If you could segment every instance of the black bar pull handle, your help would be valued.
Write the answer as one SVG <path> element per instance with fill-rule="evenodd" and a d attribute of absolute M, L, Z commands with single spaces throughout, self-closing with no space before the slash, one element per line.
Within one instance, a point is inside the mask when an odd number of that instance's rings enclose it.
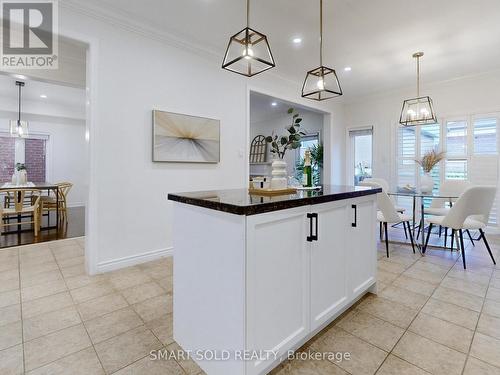
<path fill-rule="evenodd" d="M 353 226 L 351 227 L 357 227 L 357 205 L 352 205 L 352 207 L 354 210 L 354 221 L 351 225 Z"/>
<path fill-rule="evenodd" d="M 309 235 L 307 236 L 307 240 L 308 242 L 312 242 L 313 240 L 312 232 L 313 228 L 313 224 L 312 220 L 313 216 L 311 215 L 314 215 L 309 213 L 308 212 L 307 217 L 309 220 Z"/>
<path fill-rule="evenodd" d="M 318 214 L 316 213 L 309 213 L 308 212 L 307 217 L 310 221 L 309 222 L 309 236 L 307 236 L 307 241 L 310 242 L 317 241 L 318 239 Z M 314 235 L 313 233 L 313 218 L 315 222 Z"/>

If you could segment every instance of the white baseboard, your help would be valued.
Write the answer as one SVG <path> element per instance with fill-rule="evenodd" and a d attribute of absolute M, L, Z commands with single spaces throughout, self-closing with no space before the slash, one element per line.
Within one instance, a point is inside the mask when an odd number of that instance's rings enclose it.
<path fill-rule="evenodd" d="M 132 266 L 148 262 L 165 257 L 172 256 L 173 254 L 173 247 L 163 249 L 155 250 L 139 254 L 121 258 L 111 260 L 98 263 L 97 268 L 97 273 L 104 273 L 116 270 L 123 268 Z"/>
<path fill-rule="evenodd" d="M 83 202 L 74 202 L 72 203 L 68 203 L 68 208 L 85 207 L 85 203 Z"/>

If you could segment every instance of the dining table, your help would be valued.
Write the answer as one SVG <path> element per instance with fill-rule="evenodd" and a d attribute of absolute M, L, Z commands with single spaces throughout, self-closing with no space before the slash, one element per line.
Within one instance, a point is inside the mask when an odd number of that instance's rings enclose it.
<path fill-rule="evenodd" d="M 41 193 L 46 192 L 49 197 L 51 192 L 55 192 L 56 206 L 56 222 L 54 226 L 50 226 L 50 220 L 48 219 L 46 227 L 41 227 L 41 230 L 55 229 L 58 234 L 59 230 L 59 187 L 57 184 L 49 182 L 43 181 L 45 182 L 28 182 L 25 184 L 14 184 L 10 182 L 5 183 L 0 186 L 0 195 L 9 191 L 16 190 L 21 190 L 38 191 Z M 21 213 L 16 216 L 18 221 L 17 230 L 5 232 L 2 234 L 11 234 L 20 233 L 27 230 L 22 230 L 22 221 L 23 217 Z"/>
<path fill-rule="evenodd" d="M 425 244 L 425 238 L 424 234 L 425 222 L 425 199 L 442 199 L 448 201 L 450 208 L 458 197 L 458 196 L 448 194 L 434 191 L 429 193 L 421 192 L 417 190 L 413 190 L 403 188 L 399 188 L 395 191 L 388 192 L 389 196 L 403 197 L 412 198 L 412 218 L 413 224 L 411 229 L 415 239 L 415 232 L 416 228 L 420 228 L 421 234 L 421 243 L 416 243 L 416 245 L 422 255 Z M 418 226 L 417 223 L 417 206 L 420 202 L 420 216 Z M 444 249 L 447 247 L 429 244 L 430 247 Z"/>

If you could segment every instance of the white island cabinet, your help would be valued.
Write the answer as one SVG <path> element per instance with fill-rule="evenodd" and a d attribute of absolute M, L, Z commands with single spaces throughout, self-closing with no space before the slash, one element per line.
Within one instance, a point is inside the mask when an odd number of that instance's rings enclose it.
<path fill-rule="evenodd" d="M 284 197 L 270 198 L 248 196 L 245 191 L 233 190 L 169 195 L 169 199 L 176 201 L 174 212 L 174 338 L 191 356 L 208 375 L 247 375 L 266 374 L 288 356 L 289 352 L 300 347 L 366 293 L 376 291 L 376 197 L 377 189 L 325 186 L 322 192 L 302 192 Z"/>

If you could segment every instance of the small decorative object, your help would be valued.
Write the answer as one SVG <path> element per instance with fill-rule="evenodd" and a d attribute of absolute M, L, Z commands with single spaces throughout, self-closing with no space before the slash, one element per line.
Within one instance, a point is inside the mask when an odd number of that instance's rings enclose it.
<path fill-rule="evenodd" d="M 220 121 L 218 120 L 153 110 L 153 162 L 180 162 L 203 163 L 218 163 L 220 160 Z"/>
<path fill-rule="evenodd" d="M 16 166 L 16 185 L 26 185 L 27 183 L 27 171 L 25 165 L 22 163 L 17 163 Z"/>
<path fill-rule="evenodd" d="M 288 186 L 287 175 L 287 164 L 284 160 L 277 158 L 272 163 L 272 170 L 271 189 L 284 189 Z"/>
<path fill-rule="evenodd" d="M 263 135 L 257 135 L 253 140 L 251 144 L 250 150 L 249 163 L 265 163 L 267 155 L 267 146 L 266 137 Z"/>
<path fill-rule="evenodd" d="M 305 153 L 304 161 L 303 178 L 302 185 L 305 187 L 312 187 L 313 185 L 312 173 L 311 160 L 311 154 L 310 150 L 306 150 Z"/>
<path fill-rule="evenodd" d="M 339 80 L 335 70 L 323 65 L 323 0 L 320 0 L 320 54 L 319 58 L 320 62 L 320 66 L 307 72 L 305 80 L 302 89 L 302 97 L 318 101 L 329 99 L 343 95 Z"/>
<path fill-rule="evenodd" d="M 246 12 L 246 27 L 242 30 L 231 37 L 223 61 L 222 68 L 245 76 L 250 77 L 275 67 L 275 62 L 268 41 L 267 36 L 255 30 L 250 28 L 250 0 L 246 0 L 247 7 Z"/>
<path fill-rule="evenodd" d="M 403 106 L 400 118 L 400 124 L 406 127 L 430 124 L 434 124 L 437 123 L 437 117 L 433 105 L 432 99 L 428 96 L 420 96 L 420 59 L 425 54 L 422 52 L 417 52 L 412 55 L 417 61 L 417 95 L 415 98 L 404 100 Z"/>
<path fill-rule="evenodd" d="M 279 136 L 274 134 L 270 136 L 266 137 L 266 142 L 271 144 L 271 152 L 274 156 L 274 160 L 272 164 L 272 172 L 271 189 L 283 189 L 287 187 L 287 172 L 286 170 L 287 164 L 283 159 L 287 150 L 300 148 L 301 142 L 301 136 L 306 134 L 300 130 L 302 119 L 298 113 L 297 114 L 293 108 L 290 108 L 287 113 L 292 116 L 292 118 L 290 126 L 286 128 L 289 134 Z"/>
<path fill-rule="evenodd" d="M 438 152 L 435 150 L 427 152 L 421 159 L 415 160 L 422 168 L 425 174 L 421 178 L 421 183 L 420 189 L 422 193 L 431 193 L 434 187 L 434 182 L 430 174 L 432 170 L 440 161 L 444 159 L 446 153 L 442 152 Z"/>
<path fill-rule="evenodd" d="M 312 145 L 309 149 L 311 156 L 312 173 L 313 183 L 316 186 L 321 185 L 322 178 L 323 162 L 323 144 L 319 143 L 321 144 L 316 145 Z M 302 181 L 304 168 L 304 158 L 300 158 L 296 165 L 295 170 L 296 174 L 296 178 Z"/>

